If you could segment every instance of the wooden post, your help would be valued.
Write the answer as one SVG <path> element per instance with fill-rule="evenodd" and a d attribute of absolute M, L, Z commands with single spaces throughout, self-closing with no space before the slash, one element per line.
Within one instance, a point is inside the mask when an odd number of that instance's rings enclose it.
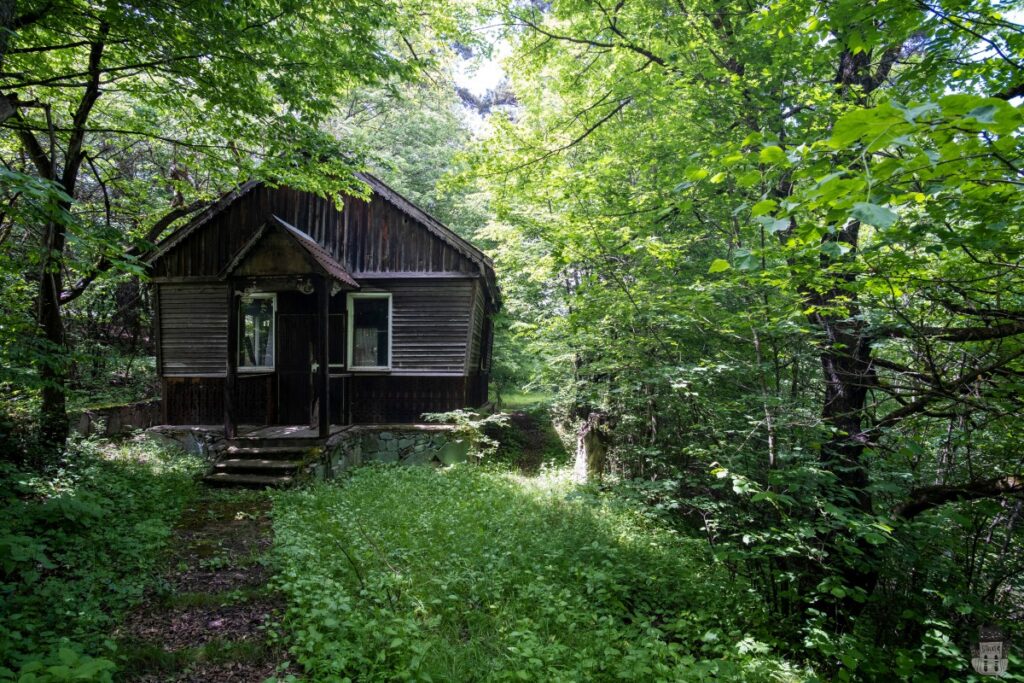
<path fill-rule="evenodd" d="M 152 287 L 153 314 L 152 325 L 152 336 L 154 341 L 156 356 L 156 373 L 159 379 L 161 393 L 159 411 L 161 424 L 168 424 L 168 400 L 167 381 L 163 373 L 163 343 L 161 325 L 161 313 L 160 286 L 155 283 Z"/>
<path fill-rule="evenodd" d="M 318 420 L 319 436 L 324 439 L 330 434 L 329 387 L 329 307 L 331 284 L 327 277 L 321 276 L 316 279 L 317 309 L 317 369 L 315 386 L 318 394 Z"/>
<path fill-rule="evenodd" d="M 227 350 L 227 363 L 224 387 L 224 425 L 225 437 L 229 439 L 236 437 L 235 404 L 239 341 L 239 306 L 234 293 L 234 282 L 228 281 Z"/>

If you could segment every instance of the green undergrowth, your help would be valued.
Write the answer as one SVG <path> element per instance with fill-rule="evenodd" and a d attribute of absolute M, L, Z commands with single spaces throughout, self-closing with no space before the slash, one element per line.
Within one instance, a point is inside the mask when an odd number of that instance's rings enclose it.
<path fill-rule="evenodd" d="M 113 651 L 108 635 L 124 611 L 141 600 L 145 590 L 154 580 L 155 568 L 183 506 L 197 493 L 196 475 L 203 466 L 199 460 L 140 437 L 121 444 L 92 440 L 77 441 L 69 450 L 61 467 L 44 476 L 7 469 L 0 472 L 0 624 L 0 680 L 40 681 L 105 680 L 111 675 Z"/>
<path fill-rule="evenodd" d="M 284 625 L 293 655 L 312 680 L 555 681 L 604 680 L 801 680 L 807 676 L 772 653 L 763 612 L 744 584 L 715 564 L 700 541 L 679 536 L 612 496 L 574 488 L 562 471 L 529 478 L 486 467 L 460 466 L 444 469 L 374 466 L 357 469 L 346 481 L 275 494 L 274 523 L 279 586 L 289 601 Z"/>
<path fill-rule="evenodd" d="M 121 648 L 121 655 L 125 662 L 118 673 L 119 677 L 130 680 L 140 677 L 150 677 L 142 680 L 152 680 L 156 676 L 167 676 L 174 680 L 183 671 L 200 664 L 221 664 L 242 661 L 259 661 L 276 654 L 276 650 L 264 640 L 240 641 L 214 640 L 202 645 L 169 651 L 159 644 L 149 643 L 123 644 Z"/>

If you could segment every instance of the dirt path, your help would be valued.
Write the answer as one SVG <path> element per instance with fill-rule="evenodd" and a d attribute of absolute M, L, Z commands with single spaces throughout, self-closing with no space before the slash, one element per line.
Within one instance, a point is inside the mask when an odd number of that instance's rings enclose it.
<path fill-rule="evenodd" d="M 287 659 L 274 625 L 283 609 L 283 600 L 268 587 L 269 576 L 268 553 L 272 540 L 269 497 L 260 491 L 207 491 L 186 510 L 171 540 L 171 552 L 162 581 L 130 615 L 116 634 L 122 658 L 119 680 L 143 683 L 196 683 L 214 681 L 221 683 L 251 683 L 294 672 L 278 672 L 279 665 Z"/>
<path fill-rule="evenodd" d="M 537 473 L 545 461 L 564 461 L 566 457 L 565 450 L 553 428 L 550 417 L 544 413 L 535 411 L 517 411 L 508 413 L 509 421 L 507 426 L 495 435 L 502 444 L 498 454 L 505 453 L 503 457 L 511 461 L 523 474 L 532 475 Z"/>

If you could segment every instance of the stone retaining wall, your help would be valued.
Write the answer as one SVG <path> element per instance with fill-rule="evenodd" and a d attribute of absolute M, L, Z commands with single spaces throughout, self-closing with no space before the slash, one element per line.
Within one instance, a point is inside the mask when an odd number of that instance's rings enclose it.
<path fill-rule="evenodd" d="M 158 423 L 160 419 L 160 401 L 155 400 L 105 408 L 86 410 L 73 417 L 71 421 L 72 430 L 86 436 L 99 433 L 105 436 L 113 436 L 132 431 L 148 428 Z"/>
<path fill-rule="evenodd" d="M 152 438 L 171 443 L 190 453 L 201 456 L 212 463 L 227 449 L 227 442 L 224 436 L 223 428 L 215 426 L 189 425 L 158 425 L 148 429 L 147 432 Z"/>
<path fill-rule="evenodd" d="M 399 425 L 358 425 L 331 437 L 326 444 L 324 459 L 317 466 L 314 475 L 321 478 L 331 478 L 356 465 L 373 462 L 442 466 L 466 461 L 470 447 L 469 442 L 456 436 L 451 425 L 425 424 L 403 424 Z"/>

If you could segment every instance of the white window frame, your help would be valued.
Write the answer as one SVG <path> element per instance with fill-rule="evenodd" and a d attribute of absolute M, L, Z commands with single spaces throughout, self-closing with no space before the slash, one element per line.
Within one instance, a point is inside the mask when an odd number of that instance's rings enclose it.
<path fill-rule="evenodd" d="M 393 301 L 391 292 L 362 292 L 360 293 L 348 293 L 346 302 L 347 316 L 346 356 L 348 370 L 354 372 L 390 371 L 393 361 L 392 353 L 393 349 Z M 361 299 L 386 299 L 388 303 L 388 345 L 387 352 L 388 364 L 384 366 L 354 366 L 353 362 L 354 320 L 354 301 Z"/>
<path fill-rule="evenodd" d="M 247 373 L 257 373 L 274 372 L 276 368 L 277 342 L 276 335 L 277 293 L 256 292 L 258 293 L 243 293 L 238 302 L 238 347 L 235 351 L 237 359 L 236 364 L 238 372 Z M 273 336 L 273 346 L 272 363 L 268 366 L 241 366 L 241 352 L 245 334 L 244 325 L 244 316 L 240 310 L 245 303 L 256 299 L 270 299 L 272 303 L 271 335 Z"/>

